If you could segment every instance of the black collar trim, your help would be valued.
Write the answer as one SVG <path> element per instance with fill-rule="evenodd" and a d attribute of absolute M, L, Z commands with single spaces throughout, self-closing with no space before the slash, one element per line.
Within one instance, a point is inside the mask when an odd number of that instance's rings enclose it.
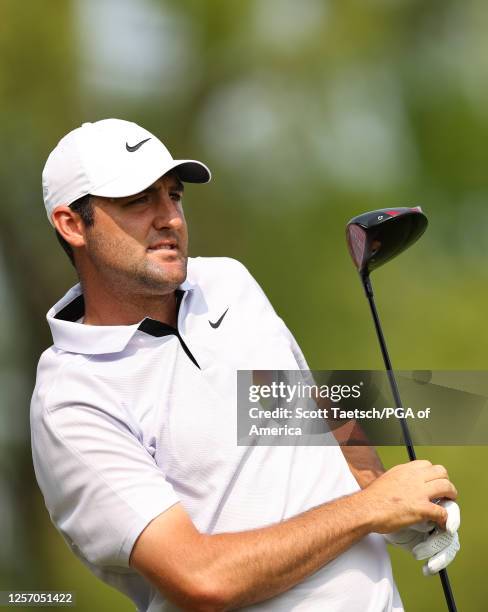
<path fill-rule="evenodd" d="M 149 318 L 145 318 L 138 327 L 139 330 L 155 337 L 162 337 L 168 335 L 175 335 L 179 340 L 185 352 L 192 362 L 199 368 L 201 368 L 182 338 L 177 328 L 162 322 Z M 84 296 L 80 294 L 53 317 L 56 319 L 66 321 L 75 322 L 85 315 L 85 307 Z M 175 290 L 176 298 L 176 311 L 178 316 L 179 311 L 183 296 L 185 292 L 180 289 Z"/>
<path fill-rule="evenodd" d="M 85 310 L 85 303 L 83 294 L 81 294 L 73 300 L 58 312 L 54 317 L 55 319 L 72 322 L 75 322 L 84 316 Z M 138 329 L 145 332 L 158 337 L 166 334 L 157 332 L 157 325 L 173 330 L 176 329 L 164 323 L 148 318 L 143 320 Z M 185 292 L 180 289 L 175 290 L 176 298 L 176 310 L 178 315 L 183 296 Z M 145 325 L 146 322 L 152 322 L 151 325 Z"/>
<path fill-rule="evenodd" d="M 78 296 L 67 305 L 58 312 L 54 317 L 56 319 L 66 321 L 75 322 L 84 316 L 85 306 L 84 300 L 84 296 L 82 294 Z"/>

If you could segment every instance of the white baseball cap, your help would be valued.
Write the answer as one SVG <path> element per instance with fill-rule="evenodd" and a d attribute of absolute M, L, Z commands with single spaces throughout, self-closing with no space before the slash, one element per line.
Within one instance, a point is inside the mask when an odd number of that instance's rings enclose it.
<path fill-rule="evenodd" d="M 123 197 L 133 195 L 145 189 L 168 171 L 175 169 L 182 182 L 203 183 L 210 181 L 211 173 L 203 163 L 193 160 L 175 160 L 161 141 L 151 133 L 134 123 L 118 119 L 106 119 L 91 123 L 86 123 L 70 132 L 61 139 L 48 158 L 42 174 L 43 194 L 47 215 L 52 226 L 52 213 L 56 207 L 70 204 L 82 196 L 89 194 L 108 197 Z"/>

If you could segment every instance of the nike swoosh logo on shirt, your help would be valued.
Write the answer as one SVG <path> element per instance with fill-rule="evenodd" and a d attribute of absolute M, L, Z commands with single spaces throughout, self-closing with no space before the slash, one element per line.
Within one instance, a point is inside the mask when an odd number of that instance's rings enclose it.
<path fill-rule="evenodd" d="M 214 323 L 209 320 L 209 323 L 211 327 L 215 329 L 219 327 L 229 308 L 230 307 L 228 307 L 217 321 Z"/>
<path fill-rule="evenodd" d="M 143 140 L 136 144 L 132 146 L 130 145 L 126 142 L 126 150 L 129 152 L 134 152 L 138 150 L 141 146 L 149 140 L 150 140 L 150 138 L 146 138 L 148 139 Z"/>

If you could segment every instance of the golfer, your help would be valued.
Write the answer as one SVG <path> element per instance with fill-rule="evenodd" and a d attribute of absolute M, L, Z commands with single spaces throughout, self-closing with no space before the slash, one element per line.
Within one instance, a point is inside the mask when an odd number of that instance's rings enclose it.
<path fill-rule="evenodd" d="M 419 460 L 384 472 L 372 448 L 343 449 L 338 446 L 236 446 L 236 370 L 306 370 L 306 362 L 295 340 L 243 264 L 228 258 L 187 258 L 188 236 L 182 204 L 185 183 L 206 183 L 211 175 L 205 164 L 191 160 L 175 160 L 157 137 L 132 122 L 109 119 L 83 125 L 64 136 L 49 156 L 43 172 L 43 194 L 48 217 L 80 280 L 47 314 L 54 344 L 40 358 L 31 407 L 32 448 L 36 475 L 51 519 L 73 552 L 94 574 L 132 599 L 138 611 L 206 611 L 238 609 L 284 611 L 379 612 L 403 609 L 392 575 L 385 539 L 411 550 L 418 559 L 425 559 L 424 573 L 436 573 L 453 559 L 458 549 L 459 508 L 453 501 L 457 493 L 444 467 Z"/>

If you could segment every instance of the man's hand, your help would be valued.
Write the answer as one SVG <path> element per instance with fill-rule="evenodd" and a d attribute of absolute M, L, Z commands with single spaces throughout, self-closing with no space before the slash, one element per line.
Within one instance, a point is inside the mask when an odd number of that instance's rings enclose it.
<path fill-rule="evenodd" d="M 445 530 L 439 530 L 432 521 L 425 521 L 383 536 L 388 542 L 411 552 L 417 560 L 429 559 L 423 567 L 423 575 L 432 575 L 447 567 L 455 557 L 460 548 L 459 539 L 457 533 L 460 523 L 460 507 L 452 500 L 443 500 L 438 504 L 446 509 L 448 516 Z"/>
<path fill-rule="evenodd" d="M 457 495 L 457 490 L 449 480 L 446 469 L 439 465 L 432 465 L 429 461 L 421 460 L 411 462 L 393 467 L 374 481 L 360 493 L 368 507 L 372 512 L 373 531 L 384 534 L 393 532 L 423 521 L 431 521 L 444 531 L 448 515 L 446 508 L 432 501 L 439 498 L 456 499 Z"/>
<path fill-rule="evenodd" d="M 240 532 L 208 534 L 200 533 L 181 504 L 176 504 L 154 519 L 141 533 L 132 551 L 130 564 L 150 581 L 170 600 L 181 608 L 204 611 L 242 608 L 274 597 L 298 584 L 372 532 L 389 533 L 423 521 L 432 521 L 444 530 L 446 525 L 447 509 L 430 501 L 439 498 L 455 498 L 457 493 L 442 466 L 433 466 L 429 461 L 417 461 L 397 466 L 380 476 L 363 490 L 320 505 L 275 524 Z M 426 554 L 426 550 L 418 549 L 418 555 Z"/>

